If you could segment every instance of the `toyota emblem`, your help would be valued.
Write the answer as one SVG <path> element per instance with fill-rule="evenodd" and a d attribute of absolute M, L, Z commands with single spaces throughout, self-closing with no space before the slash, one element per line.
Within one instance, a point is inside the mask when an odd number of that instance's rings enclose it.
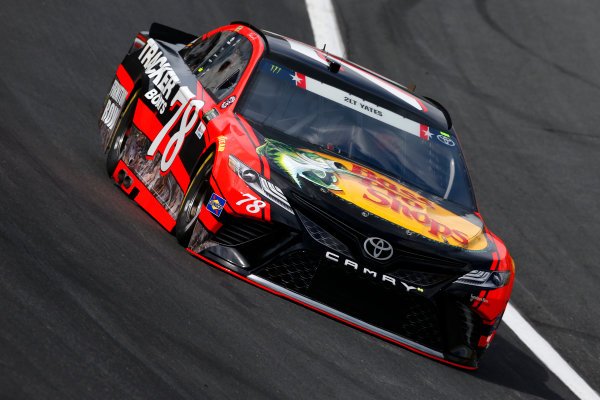
<path fill-rule="evenodd" d="M 455 146 L 455 143 L 451 138 L 440 134 L 441 135 L 437 135 L 437 139 L 444 144 L 451 147 Z"/>
<path fill-rule="evenodd" d="M 383 239 L 376 237 L 370 237 L 365 240 L 364 245 L 364 249 L 367 254 L 371 257 L 377 260 L 383 261 L 387 260 L 391 258 L 393 254 L 393 249 L 391 244 L 387 241 Z"/>

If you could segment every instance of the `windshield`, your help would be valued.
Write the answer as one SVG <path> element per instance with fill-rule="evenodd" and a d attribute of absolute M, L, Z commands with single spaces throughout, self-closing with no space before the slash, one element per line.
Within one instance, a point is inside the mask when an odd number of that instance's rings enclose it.
<path fill-rule="evenodd" d="M 473 209 L 474 203 L 467 171 L 456 138 L 411 120 L 352 94 L 350 85 L 344 90 L 329 85 L 264 58 L 260 63 L 251 83 L 236 111 L 251 123 L 268 127 L 329 150 L 435 195 Z"/>

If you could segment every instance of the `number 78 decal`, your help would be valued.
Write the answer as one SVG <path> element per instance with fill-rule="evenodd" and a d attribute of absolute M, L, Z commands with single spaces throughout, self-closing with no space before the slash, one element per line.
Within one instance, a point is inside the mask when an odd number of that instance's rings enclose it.
<path fill-rule="evenodd" d="M 241 200 L 237 202 L 236 201 L 236 205 L 241 205 L 247 202 L 253 202 L 251 203 L 246 205 L 246 211 L 250 213 L 257 213 L 263 208 L 267 205 L 266 204 L 265 202 L 252 195 L 247 193 L 243 193 L 242 195 L 246 198 Z"/>
<path fill-rule="evenodd" d="M 176 122 L 181 118 L 177 131 L 172 134 L 164 149 L 161 161 L 161 172 L 166 173 L 172 165 L 183 144 L 185 137 L 190 133 L 200 117 L 201 110 L 204 105 L 204 101 L 197 99 L 193 99 L 194 95 L 187 86 L 181 86 L 171 101 L 170 108 L 178 101 L 181 105 L 179 108 L 168 122 L 164 126 L 157 135 L 148 150 L 147 155 L 150 159 L 154 157 L 161 143 L 164 139 L 175 127 Z"/>

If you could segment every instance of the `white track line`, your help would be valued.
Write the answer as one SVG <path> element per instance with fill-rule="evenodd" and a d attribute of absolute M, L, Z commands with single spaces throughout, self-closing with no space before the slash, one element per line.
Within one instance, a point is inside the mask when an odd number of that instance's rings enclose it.
<path fill-rule="evenodd" d="M 341 36 L 333 6 L 330 0 L 305 0 L 306 5 L 315 41 L 316 47 L 321 49 L 326 45 L 326 50 L 330 53 L 341 57 L 345 57 L 345 47 Z"/>
<path fill-rule="evenodd" d="M 533 353 L 577 396 L 581 399 L 590 400 L 600 400 L 600 396 L 584 381 L 552 347 L 521 315 L 509 302 L 503 317 L 503 320 L 506 324 Z M 345 48 L 341 36 L 333 6 L 330 0 L 305 0 L 308 13 L 315 40 L 316 47 L 321 48 L 326 43 L 328 52 L 345 57 Z"/>
<path fill-rule="evenodd" d="M 581 399 L 600 399 L 600 397 L 571 367 L 559 354 L 522 316 L 509 302 L 503 317 L 503 321 L 536 356 L 576 395 Z"/>

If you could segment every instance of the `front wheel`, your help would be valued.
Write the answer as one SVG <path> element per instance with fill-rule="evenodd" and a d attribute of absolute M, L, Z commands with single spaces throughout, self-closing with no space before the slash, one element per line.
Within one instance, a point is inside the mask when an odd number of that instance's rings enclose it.
<path fill-rule="evenodd" d="M 107 172 L 109 176 L 112 176 L 119 162 L 123 155 L 125 148 L 125 144 L 129 136 L 129 132 L 132 126 L 134 113 L 139 91 L 138 90 L 132 94 L 132 95 L 120 117 L 114 132 L 109 143 L 106 165 Z"/>
<path fill-rule="evenodd" d="M 201 165 L 189 186 L 185 196 L 180 207 L 176 221 L 175 232 L 177 239 L 182 246 L 187 247 L 189 243 L 195 224 L 198 219 L 202 205 L 206 202 L 207 197 L 210 193 L 210 184 L 209 182 L 214 162 L 215 153 L 212 149 L 205 157 Z"/>

